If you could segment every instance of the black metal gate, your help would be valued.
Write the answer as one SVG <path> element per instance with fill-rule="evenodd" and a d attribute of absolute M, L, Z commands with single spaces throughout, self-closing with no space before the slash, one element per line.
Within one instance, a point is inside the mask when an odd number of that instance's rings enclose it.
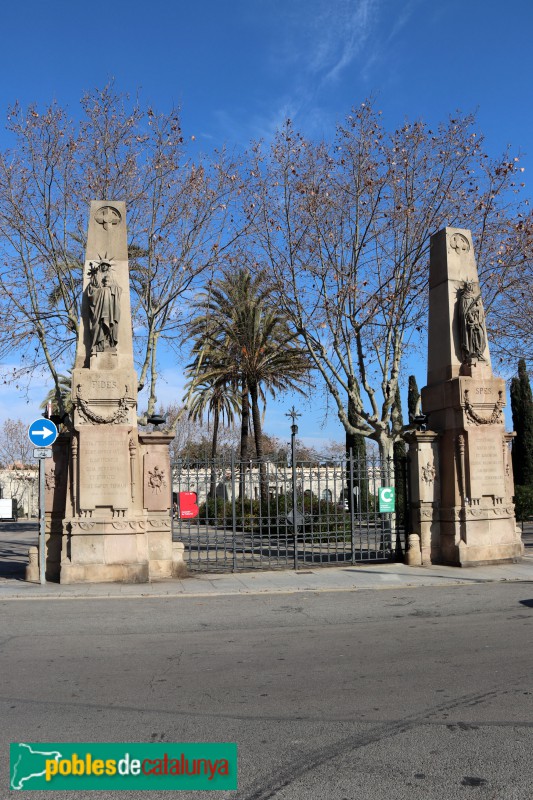
<path fill-rule="evenodd" d="M 293 465 L 265 460 L 240 462 L 233 457 L 211 461 L 178 461 L 173 464 L 173 538 L 185 545 L 184 557 L 190 571 L 228 571 L 303 567 L 362 562 L 374 562 L 402 558 L 405 546 L 407 521 L 409 511 L 406 460 L 381 462 L 376 456 L 358 459 L 351 457 L 336 461 L 298 462 Z M 395 511 L 380 512 L 379 489 L 393 486 L 397 490 Z"/>

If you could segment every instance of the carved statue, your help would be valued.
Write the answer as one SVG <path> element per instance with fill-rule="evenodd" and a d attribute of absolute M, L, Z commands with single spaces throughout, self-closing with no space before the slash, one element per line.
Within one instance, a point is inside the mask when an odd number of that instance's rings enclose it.
<path fill-rule="evenodd" d="M 58 477 L 56 473 L 55 467 L 52 467 L 45 475 L 45 488 L 47 491 L 51 491 L 55 489 L 57 485 Z"/>
<path fill-rule="evenodd" d="M 484 353 L 487 341 L 484 314 L 480 294 L 475 294 L 473 282 L 467 280 L 460 292 L 459 316 L 461 349 L 463 354 L 463 363 L 474 359 L 485 361 Z"/>
<path fill-rule="evenodd" d="M 116 282 L 110 260 L 101 260 L 96 263 L 91 262 L 89 271 L 90 281 L 86 290 L 89 303 L 90 319 L 91 353 L 115 349 L 118 342 L 118 325 L 120 318 L 120 299 L 122 290 Z"/>

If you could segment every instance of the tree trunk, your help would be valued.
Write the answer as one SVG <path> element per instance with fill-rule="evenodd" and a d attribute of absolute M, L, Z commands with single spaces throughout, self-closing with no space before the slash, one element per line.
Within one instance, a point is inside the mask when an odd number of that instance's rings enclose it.
<path fill-rule="evenodd" d="M 262 502 L 267 502 L 268 498 L 268 488 L 265 464 L 263 462 L 263 454 L 262 439 L 261 424 L 258 397 L 258 388 L 257 384 L 250 384 L 250 392 L 252 409 L 252 415 L 254 431 L 254 438 L 259 469 L 260 477 L 260 494 Z"/>
<path fill-rule="evenodd" d="M 393 455 L 394 483 L 396 494 L 396 514 L 405 526 L 406 520 L 406 507 L 405 486 L 404 481 L 405 475 L 407 450 L 405 441 L 403 437 L 403 417 L 399 385 L 397 385 L 395 395 L 394 405 L 391 411 L 391 418 L 393 425 L 393 436 L 394 440 L 393 449 Z"/>
<path fill-rule="evenodd" d="M 211 454 L 211 458 L 210 491 L 210 497 L 214 500 L 216 497 L 216 466 L 215 462 L 217 449 L 217 445 L 219 422 L 219 412 L 217 408 L 215 408 L 213 422 L 213 432 Z"/>
<path fill-rule="evenodd" d="M 377 443 L 378 447 L 382 472 L 382 476 L 381 485 L 390 485 L 388 482 L 388 477 L 393 458 L 394 447 L 392 438 L 387 430 L 382 430 L 373 437 Z"/>
<path fill-rule="evenodd" d="M 353 511 L 360 512 L 368 507 L 368 479 L 366 453 L 366 437 L 361 434 L 351 433 L 346 430 L 346 455 L 347 465 L 346 478 L 347 482 L 346 489 L 349 513 Z M 359 424 L 356 406 L 351 394 L 349 392 L 347 410 L 348 422 L 355 427 Z M 349 387 L 353 388 L 356 379 L 351 374 L 348 378 Z M 353 467 L 350 471 L 350 453 L 353 459 Z"/>
<path fill-rule="evenodd" d="M 242 388 L 241 421 L 241 434 L 240 457 L 239 488 L 239 495 L 242 501 L 245 496 L 246 468 L 248 461 L 248 442 L 250 417 L 249 392 L 247 384 L 244 382 Z"/>

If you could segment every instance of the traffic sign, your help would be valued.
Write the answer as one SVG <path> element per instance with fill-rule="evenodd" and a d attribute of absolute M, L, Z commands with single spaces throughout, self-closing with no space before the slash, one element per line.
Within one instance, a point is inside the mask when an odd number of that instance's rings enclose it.
<path fill-rule="evenodd" d="M 297 510 L 295 515 L 292 509 L 286 516 L 287 522 L 292 526 L 301 526 L 304 524 L 305 520 L 304 516 Z M 293 522 L 295 517 L 296 522 L 297 523 Z"/>
<path fill-rule="evenodd" d="M 33 453 L 33 457 L 37 459 L 46 458 L 51 458 L 53 454 L 51 448 L 47 447 L 37 447 L 39 448 L 34 448 Z"/>
<path fill-rule="evenodd" d="M 28 430 L 28 435 L 31 443 L 37 447 L 49 446 L 54 443 L 58 435 L 58 431 L 56 425 L 50 420 L 44 418 L 40 418 L 31 423 Z"/>
<path fill-rule="evenodd" d="M 379 487 L 378 491 L 379 507 L 379 513 L 391 513 L 395 511 L 395 487 Z"/>

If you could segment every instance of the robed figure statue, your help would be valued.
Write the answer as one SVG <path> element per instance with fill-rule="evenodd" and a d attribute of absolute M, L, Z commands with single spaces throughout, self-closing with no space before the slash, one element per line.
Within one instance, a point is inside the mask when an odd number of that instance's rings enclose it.
<path fill-rule="evenodd" d="M 90 331 L 91 353 L 116 349 L 118 341 L 118 325 L 120 318 L 120 299 L 122 290 L 116 282 L 110 262 L 103 260 L 97 263 L 90 263 L 89 275 L 90 281 L 87 287 L 87 295 L 90 313 Z"/>
<path fill-rule="evenodd" d="M 485 361 L 484 353 L 487 342 L 484 313 L 480 294 L 475 293 L 473 281 L 466 281 L 460 291 L 459 314 L 461 346 L 464 362 L 468 362 L 474 359 Z"/>

